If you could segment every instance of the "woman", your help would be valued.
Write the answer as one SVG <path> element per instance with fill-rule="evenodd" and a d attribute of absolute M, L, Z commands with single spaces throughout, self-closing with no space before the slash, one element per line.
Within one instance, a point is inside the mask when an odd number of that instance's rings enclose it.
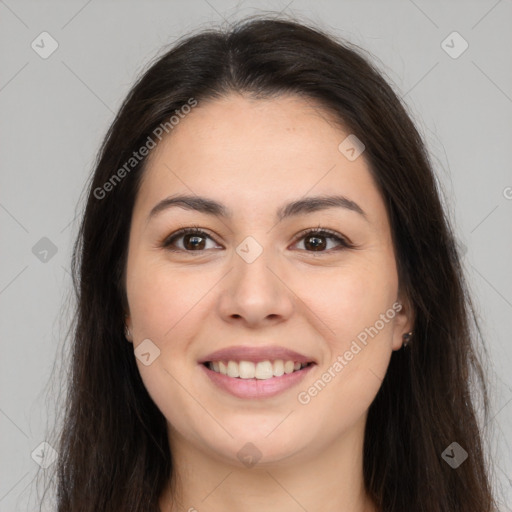
<path fill-rule="evenodd" d="M 475 347 L 475 320 L 466 290 L 453 234 L 443 209 L 423 142 L 396 94 L 358 49 L 296 22 L 263 18 L 244 21 L 228 31 L 206 31 L 183 40 L 155 62 L 130 91 L 101 148 L 74 256 L 78 306 L 67 409 L 58 451 L 58 511 L 138 511 L 289 510 L 364 512 L 444 511 L 485 512 L 495 511 L 470 382 L 480 384 L 483 402 L 487 407 L 485 382 Z"/>

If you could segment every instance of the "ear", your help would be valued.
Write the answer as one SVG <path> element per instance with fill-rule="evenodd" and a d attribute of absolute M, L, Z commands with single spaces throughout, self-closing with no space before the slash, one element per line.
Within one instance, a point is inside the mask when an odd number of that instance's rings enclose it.
<path fill-rule="evenodd" d="M 413 330 L 415 317 L 413 308 L 410 299 L 404 293 L 399 293 L 397 300 L 393 307 L 397 312 L 395 317 L 395 321 L 393 334 L 392 349 L 395 351 L 401 349 L 403 344 L 403 335 Z"/>
<path fill-rule="evenodd" d="M 129 314 L 125 314 L 125 321 L 124 319 L 125 328 L 124 335 L 128 342 L 133 342 L 133 329 L 130 315 Z"/>

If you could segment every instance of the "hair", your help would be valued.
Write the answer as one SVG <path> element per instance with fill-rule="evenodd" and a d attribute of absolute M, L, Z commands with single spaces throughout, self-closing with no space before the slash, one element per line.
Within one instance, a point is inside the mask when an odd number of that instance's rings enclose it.
<path fill-rule="evenodd" d="M 380 511 L 391 512 L 492 512 L 495 506 L 484 450 L 484 427 L 478 422 L 477 390 L 485 419 L 488 414 L 488 390 L 477 343 L 482 337 L 464 278 L 453 229 L 440 201 L 440 192 L 426 148 L 402 101 L 359 47 L 297 21 L 280 18 L 258 17 L 243 20 L 225 29 L 199 31 L 180 40 L 148 66 L 127 95 L 100 148 L 73 254 L 72 270 L 76 301 L 68 385 L 56 465 L 58 512 L 158 511 L 159 498 L 173 473 L 173 460 L 168 441 L 166 419 L 150 397 L 140 377 L 131 344 L 123 337 L 127 301 L 124 280 L 131 215 L 148 157 L 143 158 L 110 188 L 106 198 L 98 193 L 158 128 L 193 98 L 198 104 L 237 93 L 260 99 L 289 95 L 301 96 L 329 113 L 365 144 L 364 157 L 385 203 L 393 237 L 400 286 L 414 313 L 414 336 L 406 349 L 393 352 L 385 378 L 368 411 L 364 441 L 363 468 L 365 489 Z M 469 458 L 455 470 L 442 459 L 442 452 L 455 441 L 469 452 Z"/>

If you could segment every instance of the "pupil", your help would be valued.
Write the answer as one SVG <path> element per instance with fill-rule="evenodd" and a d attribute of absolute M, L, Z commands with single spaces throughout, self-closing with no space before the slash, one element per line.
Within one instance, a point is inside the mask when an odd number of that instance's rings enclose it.
<path fill-rule="evenodd" d="M 322 238 L 320 237 L 319 237 L 312 236 L 307 239 L 308 242 L 312 241 L 317 241 L 312 244 L 315 250 L 325 248 L 326 245 L 325 242 L 321 242 Z"/>
<path fill-rule="evenodd" d="M 200 236 L 196 235 L 187 235 L 185 239 L 187 241 L 192 243 L 191 244 L 192 248 L 196 248 L 203 249 L 204 247 L 204 238 Z M 197 243 L 197 241 L 203 239 L 203 243 Z M 188 249 L 189 247 L 186 241 L 185 244 L 185 245 Z"/>

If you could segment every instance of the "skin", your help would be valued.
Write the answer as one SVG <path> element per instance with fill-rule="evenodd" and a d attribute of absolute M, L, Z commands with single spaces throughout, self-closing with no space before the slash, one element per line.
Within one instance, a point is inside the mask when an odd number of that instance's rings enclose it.
<path fill-rule="evenodd" d="M 127 321 L 135 348 L 147 338 L 160 349 L 160 355 L 147 367 L 137 357 L 137 364 L 146 389 L 167 420 L 170 446 L 178 481 L 174 500 L 167 488 L 160 498 L 161 511 L 322 511 L 367 512 L 377 511 L 364 489 L 362 467 L 363 440 L 367 411 L 381 384 L 393 350 L 402 348 L 402 335 L 412 329 L 412 314 L 400 291 L 389 222 L 383 202 L 363 155 L 350 162 L 337 148 L 349 133 L 330 121 L 327 114 L 307 100 L 291 96 L 256 100 L 236 94 L 198 104 L 151 154 L 133 210 L 126 275 L 128 303 Z M 215 350 L 235 345 L 280 345 L 309 356 L 319 362 L 300 384 L 272 398 L 257 400 L 237 398 L 217 389 L 204 374 L 197 361 Z M 365 328 L 373 325 L 395 302 L 404 305 L 328 384 L 306 404 L 300 404 L 296 396 L 317 381 Z M 308 196 L 342 194 L 362 207 L 367 217 L 345 208 L 331 208 L 303 214 L 276 222 L 276 210 L 284 204 Z M 177 193 L 206 196 L 224 204 L 234 213 L 229 220 L 174 206 L 147 220 L 149 212 L 161 200 Z M 161 242 L 181 227 L 198 226 L 208 234 L 200 252 L 184 236 L 174 241 L 176 253 L 162 247 Z M 328 246 L 316 252 L 309 236 L 297 238 L 301 231 L 321 225 L 349 239 L 355 248 L 344 248 L 334 238 L 320 238 Z M 263 253 L 250 264 L 238 255 L 235 248 L 249 235 L 261 245 Z M 249 441 L 262 453 L 259 462 L 249 469 L 241 463 L 236 454 Z"/>

